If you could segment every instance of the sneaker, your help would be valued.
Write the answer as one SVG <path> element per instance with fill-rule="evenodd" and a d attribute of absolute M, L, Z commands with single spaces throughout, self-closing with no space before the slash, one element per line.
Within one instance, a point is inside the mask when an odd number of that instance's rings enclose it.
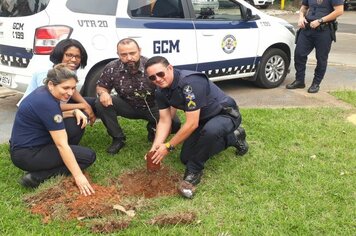
<path fill-rule="evenodd" d="M 34 178 L 34 176 L 30 173 L 26 173 L 19 181 L 19 183 L 23 186 L 27 188 L 37 188 L 40 184 L 42 182 Z"/>
<path fill-rule="evenodd" d="M 240 125 L 234 132 L 235 138 L 236 136 L 236 142 L 234 146 L 236 149 L 236 155 L 242 156 L 248 152 L 248 144 L 246 140 L 246 133 L 244 129 Z"/>
<path fill-rule="evenodd" d="M 195 188 L 196 189 L 194 185 L 184 180 L 183 180 L 179 183 L 178 187 L 178 191 L 180 195 L 184 197 L 189 199 L 193 198 L 195 192 Z"/>
<path fill-rule="evenodd" d="M 113 138 L 113 140 L 111 146 L 108 147 L 106 151 L 110 154 L 114 155 L 115 154 L 119 152 L 125 145 L 125 142 L 121 139 Z"/>
<path fill-rule="evenodd" d="M 189 183 L 190 183 L 195 186 L 200 183 L 202 175 L 203 175 L 203 172 L 202 171 L 195 173 L 191 172 L 187 170 L 186 170 L 184 175 L 183 180 Z"/>

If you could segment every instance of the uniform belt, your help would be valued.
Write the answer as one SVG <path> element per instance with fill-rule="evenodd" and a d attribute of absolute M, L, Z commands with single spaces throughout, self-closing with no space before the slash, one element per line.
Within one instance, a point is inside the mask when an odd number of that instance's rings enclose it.
<path fill-rule="evenodd" d="M 330 24 L 329 22 L 321 23 L 318 27 L 314 28 L 311 28 L 310 26 L 310 22 L 309 22 L 305 24 L 305 29 L 309 30 L 313 30 L 322 31 L 326 29 L 328 29 L 331 27 L 329 26 Z"/>

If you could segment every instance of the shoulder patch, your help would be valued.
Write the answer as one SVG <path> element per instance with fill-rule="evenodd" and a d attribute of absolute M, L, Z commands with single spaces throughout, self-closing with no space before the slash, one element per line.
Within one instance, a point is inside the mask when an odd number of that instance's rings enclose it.
<path fill-rule="evenodd" d="M 183 88 L 183 93 L 186 95 L 188 95 L 192 93 L 193 91 L 192 87 L 190 86 L 192 85 L 185 85 Z"/>
<path fill-rule="evenodd" d="M 62 115 L 58 114 L 56 114 L 53 118 L 54 122 L 56 123 L 60 123 L 64 120 L 63 119 Z"/>

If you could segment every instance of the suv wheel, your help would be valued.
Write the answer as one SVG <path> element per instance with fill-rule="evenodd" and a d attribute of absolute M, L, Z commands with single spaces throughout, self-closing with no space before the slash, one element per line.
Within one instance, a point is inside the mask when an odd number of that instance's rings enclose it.
<path fill-rule="evenodd" d="M 259 66 L 259 69 L 256 81 L 257 85 L 266 88 L 271 88 L 278 87 L 284 80 L 287 74 L 287 71 L 289 67 L 289 61 L 286 53 L 279 49 L 275 48 L 270 48 L 263 54 L 261 62 Z"/>
<path fill-rule="evenodd" d="M 93 72 L 92 71 L 86 79 L 84 94 L 82 95 L 89 97 L 96 97 L 96 84 L 105 66 L 106 65 L 100 65 L 102 66 L 98 66 Z"/>

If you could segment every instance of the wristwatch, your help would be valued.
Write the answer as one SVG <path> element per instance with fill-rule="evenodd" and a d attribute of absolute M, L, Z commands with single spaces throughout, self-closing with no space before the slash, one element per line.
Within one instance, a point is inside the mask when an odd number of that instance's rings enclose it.
<path fill-rule="evenodd" d="M 323 18 L 319 18 L 321 19 L 318 19 L 318 21 L 320 24 L 324 22 Z"/>
<path fill-rule="evenodd" d="M 166 143 L 165 144 L 165 145 L 168 151 L 171 152 L 175 150 L 175 149 L 174 145 L 173 145 L 168 142 Z"/>

